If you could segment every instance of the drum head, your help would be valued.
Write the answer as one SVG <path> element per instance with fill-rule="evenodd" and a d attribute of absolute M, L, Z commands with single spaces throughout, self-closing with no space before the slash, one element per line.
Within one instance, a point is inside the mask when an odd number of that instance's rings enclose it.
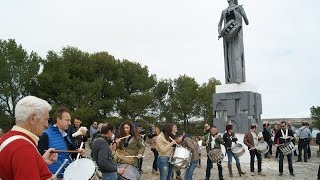
<path fill-rule="evenodd" d="M 118 166 L 116 167 L 120 168 L 124 168 L 126 169 L 124 173 L 125 174 L 119 175 L 123 178 L 129 180 L 139 180 L 141 177 L 141 175 L 138 169 L 135 167 L 131 165 L 127 164 L 118 164 Z"/>
<path fill-rule="evenodd" d="M 86 158 L 82 158 L 77 160 L 77 165 L 75 160 L 70 164 L 68 166 L 65 170 L 64 175 L 64 180 L 87 180 L 91 178 L 94 175 L 95 171 L 95 163 L 90 159 Z"/>

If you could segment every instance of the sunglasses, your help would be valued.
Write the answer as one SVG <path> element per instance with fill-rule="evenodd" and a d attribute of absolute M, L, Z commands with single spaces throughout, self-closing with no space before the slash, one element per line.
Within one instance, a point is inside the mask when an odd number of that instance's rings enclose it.
<path fill-rule="evenodd" d="M 280 127 L 284 127 L 286 126 L 282 126 Z"/>

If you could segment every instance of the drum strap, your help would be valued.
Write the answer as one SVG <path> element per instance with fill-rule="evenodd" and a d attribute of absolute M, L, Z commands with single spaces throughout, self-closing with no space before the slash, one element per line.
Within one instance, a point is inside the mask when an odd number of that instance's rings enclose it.
<path fill-rule="evenodd" d="M 15 135 L 11 137 L 10 137 L 3 142 L 0 146 L 0 152 L 9 144 L 14 141 L 20 139 L 22 139 L 29 142 L 31 144 L 32 144 L 35 149 L 37 149 L 33 143 L 27 138 L 21 135 Z M 37 151 L 38 153 L 38 150 Z"/>

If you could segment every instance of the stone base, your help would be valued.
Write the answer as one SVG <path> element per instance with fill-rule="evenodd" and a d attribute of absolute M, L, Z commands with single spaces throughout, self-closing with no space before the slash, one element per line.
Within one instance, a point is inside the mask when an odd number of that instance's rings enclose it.
<path fill-rule="evenodd" d="M 251 89 L 246 83 L 242 83 L 240 84 L 230 84 L 219 86 L 219 93 L 214 94 L 213 99 L 213 106 L 215 114 L 214 125 L 218 127 L 219 132 L 224 132 L 227 124 L 232 124 L 236 133 L 245 133 L 249 131 L 251 124 L 258 124 L 259 130 L 262 130 L 262 125 L 261 118 L 262 110 L 261 95 L 258 93 L 250 91 L 244 91 L 250 89 Z M 234 91 L 237 86 L 242 91 Z M 218 87 L 217 90 L 218 93 Z"/>

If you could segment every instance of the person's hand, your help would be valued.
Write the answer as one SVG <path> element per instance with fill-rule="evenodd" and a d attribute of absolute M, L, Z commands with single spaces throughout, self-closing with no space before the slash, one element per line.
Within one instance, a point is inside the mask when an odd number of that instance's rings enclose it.
<path fill-rule="evenodd" d="M 57 161 L 58 155 L 57 153 L 51 153 L 52 150 L 54 150 L 54 148 L 50 148 L 42 155 L 44 156 L 42 156 L 47 165 L 50 165 Z"/>
<path fill-rule="evenodd" d="M 111 143 L 109 146 L 109 148 L 113 151 L 117 150 L 116 149 L 116 143 Z"/>
<path fill-rule="evenodd" d="M 81 127 L 79 128 L 80 132 L 83 136 L 86 135 L 86 129 L 85 129 Z"/>
<path fill-rule="evenodd" d="M 137 157 L 139 159 L 140 159 L 144 156 L 142 154 L 138 154 Z"/>
<path fill-rule="evenodd" d="M 125 170 L 125 168 L 118 168 L 117 171 L 118 174 L 120 175 L 124 174 Z"/>
<path fill-rule="evenodd" d="M 115 142 L 119 144 L 121 141 L 121 139 L 117 139 L 119 138 L 115 139 Z"/>
<path fill-rule="evenodd" d="M 57 177 L 54 175 L 53 175 L 48 179 L 46 180 L 57 180 Z"/>
<path fill-rule="evenodd" d="M 177 144 L 178 143 L 174 140 L 172 140 L 171 143 L 173 145 Z"/>
<path fill-rule="evenodd" d="M 80 155 L 84 155 L 85 153 L 85 149 L 80 149 L 80 148 L 76 150 L 80 151 Z"/>
<path fill-rule="evenodd" d="M 293 140 L 294 138 L 295 137 L 289 136 L 290 140 Z"/>

